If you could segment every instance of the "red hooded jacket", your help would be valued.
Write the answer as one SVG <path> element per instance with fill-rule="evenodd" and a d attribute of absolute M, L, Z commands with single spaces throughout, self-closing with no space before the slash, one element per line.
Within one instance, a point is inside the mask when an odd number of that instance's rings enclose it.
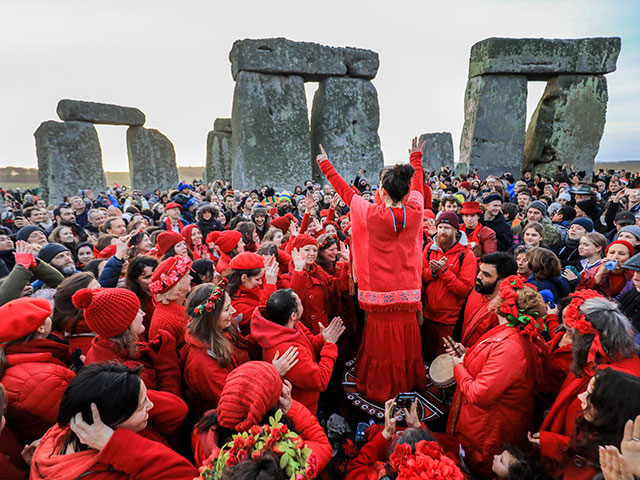
<path fill-rule="evenodd" d="M 462 331 L 461 343 L 468 348 L 472 346 L 488 331 L 499 324 L 495 312 L 488 311 L 488 306 L 491 300 L 473 289 L 470 293 L 466 303 Z"/>
<path fill-rule="evenodd" d="M 47 347 L 48 342 L 52 344 L 58 343 L 47 339 L 39 339 L 6 347 L 6 354 L 9 366 L 0 380 L 6 391 L 8 402 L 6 417 L 8 423 L 18 438 L 25 444 L 41 437 L 57 420 L 58 409 L 63 394 L 68 384 L 75 375 L 60 359 L 53 355 Z"/>
<path fill-rule="evenodd" d="M 236 315 L 241 316 L 239 322 L 239 326 L 241 333 L 245 336 L 249 335 L 250 331 L 251 318 L 255 309 L 260 306 L 265 306 L 270 295 L 276 291 L 277 287 L 274 285 L 265 283 L 263 287 L 257 287 L 253 289 L 248 289 L 240 285 L 237 292 L 232 298 L 232 306 L 236 311 Z"/>
<path fill-rule="evenodd" d="M 271 362 L 277 351 L 281 355 L 291 346 L 298 348 L 298 363 L 287 373 L 286 377 L 293 385 L 292 397 L 307 407 L 314 414 L 316 413 L 319 394 L 327 388 L 338 353 L 337 346 L 332 343 L 325 343 L 323 337 L 319 334 L 314 336 L 301 322 L 297 322 L 294 328 L 289 328 L 279 325 L 264 318 L 262 308 L 257 308 L 254 312 L 251 323 L 252 335 L 263 350 L 263 361 Z M 316 360 L 319 354 L 320 360 Z"/>
<path fill-rule="evenodd" d="M 528 366 L 524 342 L 526 341 L 515 328 L 504 325 L 499 325 L 483 335 L 475 345 L 467 351 L 463 362 L 455 366 L 454 371 L 457 386 L 448 420 L 447 433 L 454 435 L 459 439 L 466 453 L 466 459 L 472 470 L 485 478 L 489 478 L 493 456 L 500 453 L 505 442 L 520 445 L 526 444 L 528 431 L 533 427 L 534 377 Z"/>

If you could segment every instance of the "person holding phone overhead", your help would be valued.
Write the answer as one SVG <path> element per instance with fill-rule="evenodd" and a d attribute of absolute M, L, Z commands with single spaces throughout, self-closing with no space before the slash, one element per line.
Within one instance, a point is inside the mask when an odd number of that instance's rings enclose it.
<path fill-rule="evenodd" d="M 409 150 L 411 164 L 398 164 L 384 171 L 379 189 L 381 204 L 372 204 L 361 198 L 335 170 L 322 146 L 316 160 L 322 172 L 351 211 L 352 227 L 353 262 L 358 284 L 358 298 L 361 308 L 367 313 L 362 343 L 356 358 L 356 375 L 357 389 L 369 399 L 381 403 L 401 392 L 424 389 L 426 385 L 426 372 L 421 353 L 420 333 L 418 328 L 417 315 L 421 308 L 421 266 L 419 260 L 422 244 L 423 196 L 422 146 L 415 137 Z"/>

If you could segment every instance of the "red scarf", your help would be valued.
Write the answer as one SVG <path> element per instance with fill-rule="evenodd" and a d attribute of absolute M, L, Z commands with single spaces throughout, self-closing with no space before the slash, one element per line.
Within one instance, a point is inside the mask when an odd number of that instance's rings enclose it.
<path fill-rule="evenodd" d="M 168 231 L 173 231 L 173 228 L 169 218 L 168 217 L 165 221 L 166 229 Z M 181 232 L 184 227 L 181 221 L 178 219 L 177 223 L 179 227 L 179 229 Z"/>
<path fill-rule="evenodd" d="M 466 235 L 469 242 L 469 243 L 474 242 L 478 245 L 480 245 L 479 234 L 479 232 L 482 227 L 482 226 L 479 222 L 478 224 L 469 234 L 468 229 L 465 225 L 464 230 L 464 231 Z"/>

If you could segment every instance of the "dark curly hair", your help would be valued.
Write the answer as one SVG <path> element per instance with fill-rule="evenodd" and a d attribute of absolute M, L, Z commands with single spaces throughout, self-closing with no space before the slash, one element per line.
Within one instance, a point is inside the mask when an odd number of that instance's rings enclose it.
<path fill-rule="evenodd" d="M 382 178 L 381 185 L 394 202 L 399 202 L 406 196 L 409 191 L 410 183 L 415 171 L 415 170 L 410 164 L 396 164 L 396 165 L 388 169 L 383 173 Z"/>

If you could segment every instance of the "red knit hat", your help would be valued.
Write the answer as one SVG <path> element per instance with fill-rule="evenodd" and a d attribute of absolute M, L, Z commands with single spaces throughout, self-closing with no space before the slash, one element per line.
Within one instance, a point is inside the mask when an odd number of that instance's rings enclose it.
<path fill-rule="evenodd" d="M 182 235 L 176 232 L 169 230 L 159 234 L 156 241 L 157 243 L 156 245 L 160 256 L 164 255 L 168 250 L 180 242 L 184 241 Z"/>
<path fill-rule="evenodd" d="M 625 240 L 619 239 L 612 242 L 607 246 L 605 250 L 605 254 L 607 254 L 611 246 L 615 244 L 620 244 L 625 246 L 629 251 L 631 256 L 635 255 L 634 254 L 634 248 L 632 244 Z"/>
<path fill-rule="evenodd" d="M 235 431 L 241 432 L 247 430 L 258 423 L 268 411 L 274 407 L 282 392 L 282 381 L 278 372 L 272 364 L 262 361 L 249 361 L 236 368 L 227 376 L 217 408 L 217 418 L 220 425 Z"/>
<path fill-rule="evenodd" d="M 177 208 L 181 209 L 182 208 L 181 205 L 175 202 L 168 202 L 165 206 L 165 211 L 166 211 L 173 208 Z"/>
<path fill-rule="evenodd" d="M 0 307 L 0 343 L 6 343 L 23 338 L 38 329 L 52 313 L 51 307 L 48 301 L 42 298 L 23 297 L 11 301 L 1 306 Z"/>
<path fill-rule="evenodd" d="M 433 210 L 426 208 L 423 211 L 423 219 L 435 219 L 435 215 L 433 211 Z"/>
<path fill-rule="evenodd" d="M 206 243 L 208 247 L 211 242 L 215 243 L 216 239 L 217 240 L 221 233 L 220 231 L 212 231 L 208 233 L 206 237 Z"/>
<path fill-rule="evenodd" d="M 292 248 L 296 248 L 299 249 L 305 246 L 310 245 L 317 246 L 317 240 L 310 235 L 306 234 L 300 234 L 295 237 L 293 241 Z"/>
<path fill-rule="evenodd" d="M 113 244 L 106 247 L 101 250 L 97 250 L 95 246 L 93 247 L 94 258 L 99 259 L 107 259 L 115 255 L 117 250 L 117 245 Z"/>
<path fill-rule="evenodd" d="M 457 214 L 453 212 L 449 211 L 443 211 L 438 217 L 436 221 L 436 226 L 443 223 L 450 225 L 457 230 L 459 229 L 459 220 Z"/>
<path fill-rule="evenodd" d="M 92 289 L 84 288 L 75 293 L 72 298 L 73 304 L 78 308 L 84 310 L 84 318 L 88 326 L 98 335 L 107 338 L 116 336 L 124 332 L 130 325 L 136 317 L 140 309 L 140 301 L 133 291 L 123 288 L 110 288 Z"/>
<path fill-rule="evenodd" d="M 219 236 L 215 241 L 215 243 L 223 253 L 228 253 L 232 251 L 238 244 L 242 237 L 242 235 L 239 231 L 235 230 L 226 230 L 228 231 L 221 232 Z"/>
<path fill-rule="evenodd" d="M 236 256 L 230 261 L 229 266 L 231 269 L 238 270 L 244 270 L 259 269 L 264 268 L 265 264 L 265 260 L 262 256 L 255 253 L 249 252 L 243 252 Z"/>
<path fill-rule="evenodd" d="M 471 188 L 471 186 L 470 182 L 466 181 L 464 181 L 459 184 L 461 186 L 459 187 L 465 188 L 468 192 Z"/>
<path fill-rule="evenodd" d="M 149 285 L 151 292 L 155 294 L 164 293 L 178 283 L 185 275 L 191 271 L 192 261 L 189 257 L 178 255 L 168 258 L 159 264 L 153 272 Z"/>
<path fill-rule="evenodd" d="M 289 230 L 291 223 L 293 222 L 297 224 L 298 222 L 296 218 L 290 213 L 288 213 L 285 215 L 271 220 L 270 225 L 281 230 L 285 233 Z"/>

